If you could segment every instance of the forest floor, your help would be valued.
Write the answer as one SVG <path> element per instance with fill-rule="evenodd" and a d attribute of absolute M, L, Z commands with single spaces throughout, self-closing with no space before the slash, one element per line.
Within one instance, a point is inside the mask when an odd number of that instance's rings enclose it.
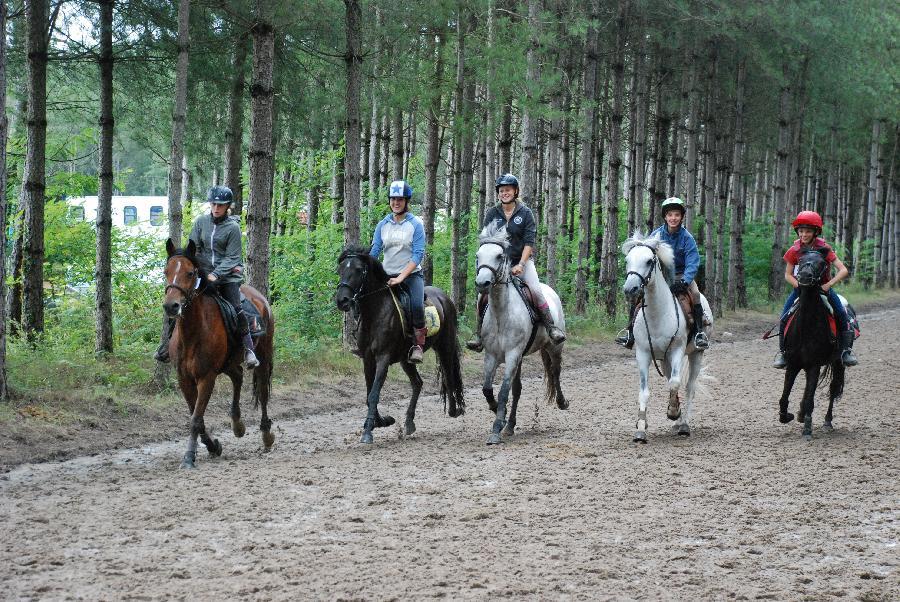
<path fill-rule="evenodd" d="M 562 387 L 571 404 L 567 412 L 544 406 L 537 362 L 526 368 L 517 434 L 500 446 L 484 446 L 492 421 L 477 383 L 479 357 L 466 357 L 467 414 L 454 420 L 444 416 L 429 375 L 417 416 L 417 434 L 403 438 L 396 427 L 376 430 L 374 446 L 358 444 L 364 412 L 360 379 L 348 379 L 274 399 L 276 443 L 271 453 L 262 454 L 254 410 L 247 408 L 248 436 L 236 440 L 228 427 L 226 396 L 212 405 L 208 420 L 226 449 L 218 460 L 199 454 L 197 471 L 177 470 L 186 439 L 186 413 L 153 412 L 70 434 L 79 440 L 63 453 L 97 452 L 67 461 L 21 464 L 0 476 L 0 599 L 390 599 L 510 597 L 516 599 L 900 599 L 900 463 L 900 359 L 900 304 L 895 297 L 861 308 L 863 335 L 856 343 L 861 365 L 849 370 L 845 394 L 835 407 L 835 432 L 822 432 L 822 390 L 814 416 L 814 440 L 803 441 L 798 423 L 779 425 L 776 412 L 784 374 L 770 367 L 776 344 L 759 338 L 772 319 L 757 313 L 739 314 L 717 324 L 715 344 L 708 353 L 688 439 L 672 435 L 665 417 L 664 381 L 652 373 L 649 444 L 631 442 L 637 410 L 637 375 L 633 355 L 607 342 L 567 346 Z M 408 387 L 395 378 L 383 398 L 382 411 L 402 418 Z M 6 468 L 46 454 L 27 441 L 10 453 L 3 437 Z M 799 383 L 791 400 L 796 412 Z"/>

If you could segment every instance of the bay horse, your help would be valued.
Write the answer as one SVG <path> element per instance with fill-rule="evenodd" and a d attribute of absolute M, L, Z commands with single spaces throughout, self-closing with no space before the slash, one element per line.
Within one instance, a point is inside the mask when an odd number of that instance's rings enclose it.
<path fill-rule="evenodd" d="M 822 277 L 828 267 L 826 260 L 827 249 L 812 249 L 803 254 L 798 262 L 796 275 L 799 286 L 798 305 L 785 327 L 784 340 L 784 350 L 786 368 L 783 393 L 779 402 L 779 421 L 783 424 L 791 423 L 795 416 L 788 411 L 789 396 L 796 378 L 801 370 L 805 371 L 806 382 L 797 420 L 803 423 L 802 436 L 807 440 L 812 439 L 812 419 L 815 392 L 819 384 L 830 377 L 829 402 L 823 427 L 826 432 L 832 431 L 833 407 L 835 401 L 841 397 L 845 382 L 845 369 L 841 357 L 834 324 L 827 301 L 822 299 L 820 285 Z"/>
<path fill-rule="evenodd" d="M 517 409 L 521 391 L 521 364 L 525 356 L 539 351 L 544 365 L 545 399 L 548 404 L 555 403 L 559 409 L 568 409 L 568 403 L 561 389 L 560 379 L 563 343 L 554 344 L 542 326 L 533 322 L 529 309 L 512 280 L 510 260 L 506 253 L 509 243 L 505 225 L 490 223 L 480 232 L 475 283 L 480 292 L 489 294 L 489 303 L 485 311 L 481 332 L 484 349 L 484 368 L 483 393 L 495 418 L 487 445 L 503 443 L 502 435 L 513 436 L 515 432 Z M 565 330 L 565 320 L 560 299 L 552 288 L 541 282 L 541 292 L 548 304 L 555 323 L 560 329 Z M 494 398 L 493 379 L 500 362 L 506 364 L 498 399 Z M 513 395 L 510 413 L 507 421 L 507 405 L 510 389 Z"/>
<path fill-rule="evenodd" d="M 627 274 L 623 286 L 623 293 L 630 303 L 640 303 L 633 325 L 634 345 L 639 374 L 639 407 L 634 442 L 647 443 L 647 410 L 650 394 L 648 382 L 650 362 L 667 380 L 669 395 L 667 417 L 675 422 L 673 428 L 681 436 L 690 436 L 690 420 L 697 379 L 702 366 L 703 350 L 696 349 L 689 331 L 686 315 L 670 287 L 674 278 L 674 253 L 670 245 L 656 236 L 645 237 L 642 232 L 636 232 L 622 244 Z M 701 293 L 701 299 L 708 336 L 712 337 L 712 315 L 707 299 Z M 679 397 L 679 390 L 683 382 L 685 369 L 687 373 L 683 405 Z"/>
<path fill-rule="evenodd" d="M 373 429 L 395 424 L 394 417 L 378 413 L 380 394 L 390 365 L 400 363 L 410 382 L 412 394 L 406 413 L 404 431 L 407 436 L 417 431 L 414 420 L 416 407 L 423 383 L 415 364 L 408 362 L 409 338 L 405 332 L 397 306 L 387 283 L 389 278 L 380 261 L 369 255 L 369 248 L 349 245 L 340 255 L 338 261 L 338 273 L 340 280 L 335 293 L 335 302 L 338 309 L 350 313 L 357 321 L 357 341 L 362 358 L 366 383 L 368 412 L 364 422 L 361 443 L 373 444 Z M 440 329 L 435 335 L 427 337 L 424 350 L 435 349 L 441 396 L 448 415 L 454 417 L 462 415 L 465 410 L 460 362 L 460 350 L 457 338 L 457 311 L 455 306 L 440 288 L 425 286 L 425 296 L 437 310 L 440 320 Z"/>
<path fill-rule="evenodd" d="M 169 342 L 170 357 L 177 374 L 179 386 L 191 412 L 191 428 L 187 448 L 181 464 L 181 468 L 195 468 L 198 435 L 212 457 L 219 457 L 222 452 L 221 442 L 211 437 L 204 423 L 204 415 L 218 375 L 224 373 L 230 378 L 233 388 L 230 416 L 234 435 L 241 438 L 246 432 L 239 405 L 243 374 L 241 363 L 244 346 L 238 342 L 230 343 L 224 319 L 215 296 L 214 284 L 209 282 L 195 255 L 196 247 L 192 240 L 185 249 L 176 249 L 171 239 L 166 241 L 167 261 L 164 273 L 166 282 L 164 308 L 167 315 L 177 320 Z M 270 394 L 273 365 L 274 318 L 267 299 L 253 287 L 242 285 L 241 292 L 256 306 L 265 325 L 265 333 L 257 339 L 255 351 L 260 365 L 252 370 L 252 387 L 254 404 L 262 410 L 260 426 L 264 450 L 269 451 L 274 441 L 267 409 Z"/>

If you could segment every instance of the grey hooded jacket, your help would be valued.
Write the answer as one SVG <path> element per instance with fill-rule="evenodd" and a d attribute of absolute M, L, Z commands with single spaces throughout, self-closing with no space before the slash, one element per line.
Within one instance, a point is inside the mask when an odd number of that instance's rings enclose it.
<path fill-rule="evenodd" d="M 207 213 L 196 219 L 189 237 L 195 244 L 197 248 L 197 256 L 203 269 L 210 273 L 215 274 L 221 283 L 236 282 L 243 282 L 242 242 L 240 226 L 237 217 L 227 216 L 218 223 L 214 222 L 211 214 Z"/>

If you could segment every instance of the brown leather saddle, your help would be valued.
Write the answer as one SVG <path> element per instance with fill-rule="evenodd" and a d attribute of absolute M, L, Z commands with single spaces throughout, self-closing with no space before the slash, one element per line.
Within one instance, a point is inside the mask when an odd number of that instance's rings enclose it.
<path fill-rule="evenodd" d="M 689 290 L 686 290 L 675 295 L 682 309 L 688 328 L 689 333 L 693 331 L 695 322 L 693 314 L 693 309 L 694 301 Z"/>

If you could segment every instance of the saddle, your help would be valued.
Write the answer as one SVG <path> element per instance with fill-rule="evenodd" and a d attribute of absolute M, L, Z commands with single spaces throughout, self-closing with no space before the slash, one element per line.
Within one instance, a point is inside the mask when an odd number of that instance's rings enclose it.
<path fill-rule="evenodd" d="M 533 325 L 540 321 L 537 311 L 532 291 L 525 281 L 517 276 L 513 276 L 511 280 L 516 290 L 525 304 L 531 319 Z M 489 294 L 479 295 L 477 306 L 477 310 L 483 319 L 489 303 Z"/>
<path fill-rule="evenodd" d="M 222 314 L 223 319 L 229 339 L 233 342 L 241 342 L 243 333 L 238 331 L 237 315 L 232 305 L 223 297 L 217 293 L 211 295 L 216 301 Z M 256 339 L 262 336 L 266 333 L 266 324 L 255 305 L 242 293 L 240 295 L 241 305 L 250 328 L 251 338 Z"/>
<path fill-rule="evenodd" d="M 390 289 L 397 308 L 403 330 L 406 337 L 413 337 L 412 324 L 411 303 L 409 290 L 405 283 L 401 284 Z M 440 316 L 437 309 L 429 298 L 426 291 L 424 301 L 425 326 L 427 330 L 426 336 L 431 337 L 439 332 L 441 325 Z"/>

